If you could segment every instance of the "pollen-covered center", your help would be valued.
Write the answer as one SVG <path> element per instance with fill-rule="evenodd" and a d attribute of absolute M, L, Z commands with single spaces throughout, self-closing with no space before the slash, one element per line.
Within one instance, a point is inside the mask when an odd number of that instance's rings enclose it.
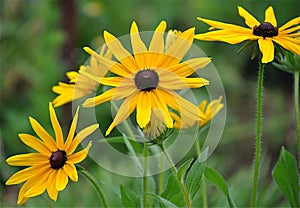
<path fill-rule="evenodd" d="M 66 153 L 65 151 L 57 150 L 55 153 L 54 151 L 50 157 L 50 162 L 51 168 L 58 170 L 58 169 L 62 168 L 67 160 Z"/>
<path fill-rule="evenodd" d="M 253 30 L 253 35 L 265 37 L 269 37 L 278 36 L 278 29 L 274 27 L 271 23 L 267 22 L 264 22 L 259 25 L 260 26 L 255 26 Z"/>
<path fill-rule="evenodd" d="M 143 91 L 151 91 L 151 90 L 156 88 L 158 84 L 159 80 L 158 74 L 153 70 L 151 69 L 143 69 L 145 70 L 138 71 L 134 78 L 135 84 L 137 88 Z"/>

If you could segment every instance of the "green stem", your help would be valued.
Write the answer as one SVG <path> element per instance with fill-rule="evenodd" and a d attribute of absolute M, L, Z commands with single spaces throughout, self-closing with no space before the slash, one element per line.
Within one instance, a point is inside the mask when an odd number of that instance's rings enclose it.
<path fill-rule="evenodd" d="M 164 186 L 163 181 L 163 171 L 164 159 L 163 155 L 161 155 L 160 160 L 160 168 L 159 179 L 159 183 L 158 194 L 161 195 L 163 191 L 163 184 Z"/>
<path fill-rule="evenodd" d="M 257 86 L 257 109 L 256 128 L 256 132 L 255 153 L 254 163 L 253 176 L 253 183 L 252 194 L 251 207 L 256 207 L 257 205 L 258 186 L 259 182 L 260 164 L 261 142 L 262 128 L 262 110 L 263 90 L 263 82 L 264 68 L 264 64 L 260 62 L 259 63 L 258 83 Z"/>
<path fill-rule="evenodd" d="M 77 171 L 79 172 L 88 179 L 95 188 L 99 197 L 100 201 L 102 202 L 104 207 L 106 208 L 108 207 L 107 204 L 104 193 L 103 192 L 101 188 L 95 178 L 83 168 L 81 166 L 77 166 L 81 168 Z"/>
<path fill-rule="evenodd" d="M 148 155 L 148 146 L 146 142 L 144 144 L 144 164 L 143 181 L 143 206 L 144 208 L 147 207 L 148 195 L 146 194 L 148 191 L 148 179 L 147 175 L 148 161 L 147 159 Z"/>
<path fill-rule="evenodd" d="M 202 204 L 203 202 L 202 206 L 203 208 L 207 208 L 207 200 L 206 185 L 205 176 L 202 176 L 201 181 L 202 197 Z M 201 155 L 200 145 L 199 138 L 196 138 L 195 145 L 197 156 L 199 159 Z"/>
<path fill-rule="evenodd" d="M 296 131 L 298 147 L 298 156 L 300 162 L 300 125 L 299 104 L 299 71 L 296 70 L 294 73 L 294 107 L 295 117 Z"/>
<path fill-rule="evenodd" d="M 169 155 L 165 149 L 163 144 L 159 145 L 159 147 L 160 147 L 168 162 L 171 166 L 172 171 L 174 175 L 178 182 L 184 197 L 187 207 L 187 208 L 191 208 L 191 204 L 190 199 L 184 184 L 183 183 L 178 177 L 177 173 L 178 173 L 177 169 L 174 164 Z"/>

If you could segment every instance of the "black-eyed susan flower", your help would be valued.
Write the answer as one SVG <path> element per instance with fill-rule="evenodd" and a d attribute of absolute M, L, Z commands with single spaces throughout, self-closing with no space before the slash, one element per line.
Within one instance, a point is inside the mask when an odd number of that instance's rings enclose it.
<path fill-rule="evenodd" d="M 107 101 L 124 99 L 112 123 L 106 132 L 107 136 L 113 128 L 124 120 L 136 109 L 136 119 L 139 126 L 143 128 L 148 124 L 153 113 L 169 128 L 173 128 L 173 120 L 169 111 L 169 107 L 179 112 L 183 117 L 187 117 L 193 120 L 199 120 L 199 113 L 202 120 L 206 118 L 203 112 L 199 112 L 198 108 L 193 104 L 179 95 L 176 91 L 187 88 L 198 88 L 208 84 L 208 80 L 201 78 L 187 78 L 197 70 L 202 68 L 209 64 L 212 59 L 205 57 L 194 58 L 183 62 L 181 60 L 191 47 L 194 37 L 194 28 L 191 28 L 177 35 L 171 45 L 167 48 L 165 47 L 164 34 L 166 27 L 166 22 L 162 21 L 155 30 L 148 48 L 140 37 L 137 25 L 133 21 L 130 32 L 131 44 L 133 51 L 133 55 L 126 50 L 118 39 L 108 32 L 104 31 L 104 37 L 107 47 L 118 61 L 114 61 L 99 55 L 86 46 L 84 49 L 117 76 L 112 77 L 100 78 L 86 74 L 104 85 L 112 86 L 113 87 L 102 94 L 93 98 L 87 99 L 83 104 L 84 107 L 92 107 Z M 154 111 L 152 109 L 159 109 Z"/>
<path fill-rule="evenodd" d="M 201 127 L 208 123 L 224 106 L 224 104 L 220 102 L 222 101 L 222 96 L 221 95 L 218 99 L 213 100 L 208 104 L 207 105 L 207 100 L 203 100 L 198 107 L 200 109 L 198 110 L 205 113 L 206 119 L 203 119 L 200 123 L 199 121 L 199 126 Z M 182 118 L 173 112 L 171 112 L 171 114 L 174 120 L 175 120 L 174 125 L 175 128 L 182 129 L 190 128 L 191 126 L 195 125 L 195 121 L 190 120 L 185 118 Z"/>
<path fill-rule="evenodd" d="M 53 107 L 51 103 L 49 103 L 49 108 L 51 121 L 55 134 L 55 141 L 53 138 L 34 118 L 29 118 L 32 128 L 40 139 L 30 134 L 19 134 L 20 139 L 28 146 L 38 151 L 34 153 L 21 154 L 9 157 L 6 161 L 9 165 L 16 166 L 30 166 L 12 175 L 6 182 L 6 185 L 10 185 L 19 184 L 25 182 L 19 192 L 18 200 L 17 202 L 19 205 L 25 203 L 30 198 L 42 194 L 46 189 L 49 196 L 52 200 L 56 201 L 58 195 L 58 191 L 65 189 L 69 178 L 73 181 L 78 181 L 78 174 L 75 165 L 85 159 L 92 144 L 90 141 L 86 148 L 75 153 L 74 152 L 80 143 L 84 139 L 98 128 L 98 124 L 92 125 L 83 129 L 75 137 L 75 131 L 77 123 L 79 108 L 77 110 L 73 120 L 66 140 L 64 141 L 62 130 Z"/>
<path fill-rule="evenodd" d="M 52 101 L 54 106 L 57 107 L 92 94 L 97 90 L 99 83 L 85 76 L 81 76 L 77 71 L 71 71 L 66 73 L 66 75 L 69 79 L 69 83 L 58 82 L 58 85 L 52 87 L 53 91 L 59 95 Z M 89 65 L 84 66 L 84 65 L 80 66 L 80 70 L 100 77 L 105 76 L 108 70 L 104 67 L 93 57 L 91 57 Z M 104 56 L 110 59 L 112 55 L 108 49 L 107 51 L 105 46 L 103 46 L 100 51 L 100 55 Z"/>
<path fill-rule="evenodd" d="M 211 26 L 210 32 L 195 35 L 195 39 L 210 41 L 221 41 L 226 42 L 230 44 L 236 44 L 246 40 L 257 40 L 262 57 L 262 63 L 267 63 L 273 61 L 274 57 L 274 42 L 280 45 L 287 50 L 292 52 L 300 56 L 300 40 L 295 37 L 300 37 L 300 16 L 297 17 L 291 20 L 282 26 L 278 28 L 277 25 L 277 21 L 272 6 L 269 6 L 265 12 L 265 18 L 264 22 L 260 22 L 254 17 L 244 9 L 242 7 L 238 7 L 238 11 L 240 16 L 245 19 L 245 23 L 249 28 L 239 26 L 206 19 L 198 17 L 198 20 L 202 21 Z M 213 30 L 215 29 L 220 29 L 218 30 Z"/>

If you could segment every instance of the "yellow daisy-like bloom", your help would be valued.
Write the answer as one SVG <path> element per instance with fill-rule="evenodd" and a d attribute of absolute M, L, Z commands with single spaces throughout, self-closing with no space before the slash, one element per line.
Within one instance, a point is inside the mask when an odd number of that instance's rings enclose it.
<path fill-rule="evenodd" d="M 202 120 L 203 121 L 199 123 L 200 128 L 201 127 L 208 123 L 224 106 L 224 104 L 220 102 L 222 101 L 222 96 L 221 95 L 218 99 L 212 100 L 207 106 L 207 100 L 202 101 L 198 107 L 200 109 L 198 110 L 205 113 L 206 119 Z M 171 114 L 174 120 L 175 120 L 174 127 L 180 129 L 185 129 L 189 128 L 194 125 L 195 125 L 195 122 L 187 119 L 186 118 L 182 118 L 176 114 L 172 112 L 171 113 Z"/>
<path fill-rule="evenodd" d="M 210 63 L 211 59 L 206 57 L 195 58 L 182 62 L 181 61 L 183 57 L 189 50 L 192 44 L 194 37 L 194 27 L 176 35 L 175 39 L 168 48 L 165 47 L 164 34 L 166 27 L 166 22 L 162 21 L 155 30 L 148 49 L 141 38 L 136 23 L 132 23 L 130 34 L 133 56 L 126 50 L 118 39 L 108 32 L 104 31 L 104 38 L 107 46 L 112 53 L 119 62 L 113 61 L 97 54 L 89 48 L 83 48 L 117 76 L 113 77 L 100 78 L 84 73 L 102 84 L 114 87 L 96 97 L 88 99 L 83 103 L 83 107 L 92 107 L 107 101 L 124 99 L 112 123 L 106 132 L 107 136 L 113 128 L 124 120 L 136 109 L 136 119 L 139 126 L 143 128 L 149 123 L 152 113 L 155 113 L 157 118 L 159 119 L 169 128 L 173 128 L 173 120 L 170 114 L 168 107 L 180 112 L 181 116 L 194 120 L 199 120 L 200 113 L 200 120 L 206 119 L 204 113 L 199 111 L 197 107 L 193 104 L 179 95 L 176 91 L 187 88 L 198 88 L 210 83 L 204 78 L 186 78 L 197 70 L 204 67 Z"/>
<path fill-rule="evenodd" d="M 58 191 L 65 189 L 69 178 L 73 181 L 78 181 L 78 174 L 75 165 L 85 159 L 92 144 L 90 141 L 86 148 L 78 152 L 74 153 L 74 152 L 80 143 L 84 139 L 98 128 L 98 124 L 92 125 L 82 130 L 75 136 L 75 131 L 77 123 L 79 108 L 77 110 L 71 125 L 69 133 L 65 142 L 64 142 L 62 130 L 53 107 L 51 103 L 49 103 L 49 108 L 51 121 L 55 134 L 56 141 L 47 132 L 36 120 L 30 117 L 29 119 L 33 129 L 40 139 L 30 134 L 19 134 L 20 139 L 28 146 L 39 152 L 35 153 L 30 153 L 17 155 L 9 157 L 6 161 L 9 165 L 16 166 L 31 166 L 14 174 L 6 181 L 6 185 L 10 185 L 19 184 L 25 182 L 19 192 L 18 200 L 17 202 L 19 205 L 25 203 L 30 198 L 42 194 L 46 189 L 49 196 L 52 200 L 56 201 L 58 195 Z"/>
<path fill-rule="evenodd" d="M 262 54 L 262 63 L 272 62 L 274 58 L 274 46 L 273 41 L 281 46 L 287 50 L 292 52 L 300 56 L 300 40 L 296 38 L 300 36 L 299 30 L 300 28 L 300 16 L 297 17 L 291 20 L 282 26 L 277 29 L 277 21 L 272 6 L 269 6 L 265 12 L 265 20 L 261 23 L 254 17 L 241 7 L 238 7 L 239 15 L 245 19 L 245 24 L 250 28 L 245 28 L 240 26 L 214 21 L 198 17 L 198 20 L 202 21 L 211 26 L 210 30 L 215 29 L 221 29 L 214 31 L 195 35 L 195 39 L 210 41 L 222 41 L 226 42 L 230 44 L 236 44 L 246 40 L 258 40 L 259 48 Z"/>
<path fill-rule="evenodd" d="M 97 90 L 99 83 L 85 76 L 81 76 L 77 71 L 72 71 L 65 73 L 69 80 L 69 83 L 58 82 L 58 85 L 52 87 L 53 91 L 59 95 L 52 101 L 54 106 L 57 107 L 61 106 L 65 104 L 92 94 Z M 84 66 L 85 65 L 80 66 L 80 70 L 94 75 L 95 76 L 103 77 L 107 74 L 108 70 L 93 57 L 91 57 L 90 61 L 90 65 Z M 110 59 L 112 55 L 109 50 L 105 50 L 107 47 L 103 46 L 100 51 L 100 55 L 104 56 Z"/>

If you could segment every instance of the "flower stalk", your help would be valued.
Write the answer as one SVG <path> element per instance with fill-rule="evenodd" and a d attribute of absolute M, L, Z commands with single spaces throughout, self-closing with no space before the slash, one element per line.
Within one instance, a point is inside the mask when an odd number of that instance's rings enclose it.
<path fill-rule="evenodd" d="M 148 191 L 148 179 L 147 175 L 148 165 L 148 146 L 146 142 L 144 144 L 144 164 L 143 181 L 143 206 L 144 208 L 147 207 L 148 201 L 148 195 L 146 194 Z"/>
<path fill-rule="evenodd" d="M 79 167 L 78 172 L 79 172 L 88 179 L 88 180 L 95 188 L 98 196 L 101 202 L 105 208 L 109 207 L 107 206 L 107 202 L 104 194 L 96 179 L 88 172 L 82 167 L 77 165 Z"/>
<path fill-rule="evenodd" d="M 294 73 L 294 106 L 295 118 L 296 132 L 298 148 L 298 156 L 300 159 L 300 126 L 299 109 L 299 72 L 297 69 Z"/>
<path fill-rule="evenodd" d="M 263 91 L 263 86 L 264 66 L 266 65 L 261 62 L 259 62 L 258 82 L 257 87 L 257 109 L 256 128 L 255 149 L 254 167 L 253 172 L 253 185 L 252 192 L 251 207 L 256 207 L 257 205 L 258 186 L 259 182 L 260 164 L 261 143 L 262 127 L 262 111 Z"/>

